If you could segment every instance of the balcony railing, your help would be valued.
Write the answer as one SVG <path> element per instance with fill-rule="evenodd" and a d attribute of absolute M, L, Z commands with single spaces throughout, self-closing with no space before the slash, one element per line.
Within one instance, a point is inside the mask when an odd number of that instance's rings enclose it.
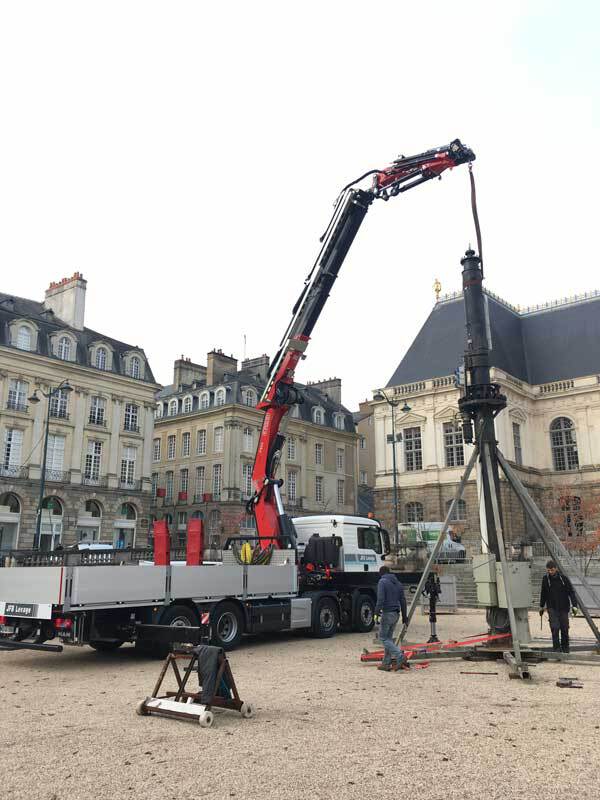
<path fill-rule="evenodd" d="M 119 488 L 130 491 L 141 491 L 141 479 L 136 479 L 132 480 L 119 480 Z"/>
<path fill-rule="evenodd" d="M 128 432 L 139 433 L 140 431 L 139 425 L 132 423 L 125 422 L 123 428 L 124 431 Z"/>
<path fill-rule="evenodd" d="M 0 477 L 6 477 L 20 479 L 24 479 L 28 478 L 29 466 L 19 466 L 5 465 L 0 467 Z"/>
<path fill-rule="evenodd" d="M 9 397 L 6 404 L 6 409 L 10 410 L 22 412 L 28 412 L 28 406 L 25 402 Z"/>
<path fill-rule="evenodd" d="M 69 416 L 68 412 L 64 409 L 59 407 L 58 408 L 54 408 L 50 408 L 49 416 L 55 418 L 68 420 Z"/>
<path fill-rule="evenodd" d="M 106 488 L 108 485 L 108 481 L 107 477 L 103 476 L 84 475 L 82 481 L 84 485 L 100 487 L 101 488 Z"/>
<path fill-rule="evenodd" d="M 88 423 L 88 424 L 98 426 L 106 427 L 106 419 L 103 417 L 94 417 L 90 416 Z"/>
<path fill-rule="evenodd" d="M 45 476 L 45 480 L 48 482 L 55 482 L 66 483 L 70 481 L 70 471 L 62 471 L 51 469 L 46 469 Z"/>

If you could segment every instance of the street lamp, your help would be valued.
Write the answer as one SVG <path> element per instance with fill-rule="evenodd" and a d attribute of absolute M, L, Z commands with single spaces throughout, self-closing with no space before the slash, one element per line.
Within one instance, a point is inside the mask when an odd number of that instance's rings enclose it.
<path fill-rule="evenodd" d="M 49 423 L 51 403 L 51 398 L 57 396 L 61 392 L 70 393 L 72 389 L 67 380 L 63 380 L 56 388 L 50 388 L 49 392 L 44 392 L 40 389 L 40 394 L 47 399 L 46 425 L 44 437 L 44 443 L 40 479 L 40 489 L 36 520 L 36 529 L 33 544 L 33 549 L 40 548 L 41 534 L 42 507 L 45 489 L 46 466 L 49 429 Z M 37 388 L 31 397 L 29 397 L 29 402 L 35 405 L 40 402 Z"/>
<path fill-rule="evenodd" d="M 391 408 L 392 432 L 391 436 L 388 435 L 387 440 L 389 444 L 390 440 L 392 445 L 393 469 L 394 516 L 395 531 L 394 536 L 394 541 L 397 553 L 399 549 L 399 521 L 398 498 L 397 475 L 396 446 L 396 442 L 401 440 L 401 434 L 396 435 L 395 426 L 395 410 L 401 402 L 398 400 L 390 400 L 382 389 L 374 394 L 373 399 L 377 401 L 385 401 Z M 403 413 L 407 413 L 411 410 L 406 401 L 401 409 Z"/>

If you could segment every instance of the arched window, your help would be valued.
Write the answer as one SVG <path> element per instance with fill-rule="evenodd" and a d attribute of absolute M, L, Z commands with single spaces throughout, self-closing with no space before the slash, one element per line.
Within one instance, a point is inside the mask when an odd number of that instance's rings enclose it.
<path fill-rule="evenodd" d="M 253 389 L 243 389 L 242 394 L 243 404 L 250 407 L 254 407 L 256 404 L 256 394 Z"/>
<path fill-rule="evenodd" d="M 130 363 L 130 375 L 134 378 L 139 379 L 141 375 L 141 360 L 136 356 L 132 356 Z"/>
<path fill-rule="evenodd" d="M 121 518 L 129 520 L 136 520 L 137 514 L 135 507 L 130 503 L 122 503 L 120 510 Z"/>
<path fill-rule="evenodd" d="M 465 521 L 467 518 L 466 503 L 463 499 L 459 499 L 456 504 L 454 508 L 453 513 L 450 519 L 452 521 Z M 446 503 L 446 515 L 449 510 L 453 500 L 448 500 Z"/>
<path fill-rule="evenodd" d="M 100 505 L 97 501 L 93 500 L 88 500 L 85 504 L 85 512 L 93 517 L 101 518 L 102 514 L 102 510 Z"/>
<path fill-rule="evenodd" d="M 162 417 L 162 412 L 163 410 L 162 403 L 158 403 L 156 407 L 154 415 L 155 419 L 158 419 Z"/>
<path fill-rule="evenodd" d="M 101 370 L 106 370 L 107 366 L 107 351 L 104 347 L 100 347 L 96 349 L 95 358 L 95 367 Z"/>
<path fill-rule="evenodd" d="M 191 395 L 189 395 L 184 398 L 183 403 L 183 413 L 188 413 L 192 411 L 192 409 L 193 399 Z"/>
<path fill-rule="evenodd" d="M 320 425 L 324 425 L 324 410 L 320 407 L 313 407 L 312 412 L 312 418 L 314 423 Z"/>
<path fill-rule="evenodd" d="M 70 360 L 71 354 L 71 339 L 65 336 L 59 338 L 57 350 L 57 354 L 60 359 L 65 360 Z"/>
<path fill-rule="evenodd" d="M 17 347 L 22 350 L 31 351 L 32 347 L 32 336 L 31 329 L 25 325 L 21 325 L 18 329 L 17 336 Z"/>
<path fill-rule="evenodd" d="M 572 421 L 565 417 L 559 417 L 552 422 L 550 426 L 550 437 L 554 469 L 557 471 L 563 471 L 577 469 L 579 465 L 576 438 L 574 426 Z"/>
<path fill-rule="evenodd" d="M 248 452 L 252 451 L 254 447 L 253 436 L 253 431 L 251 427 L 248 426 L 243 429 L 243 449 Z"/>
<path fill-rule="evenodd" d="M 561 496 L 559 500 L 559 505 L 564 516 L 563 527 L 566 537 L 582 536 L 584 532 L 584 517 L 582 512 L 581 499 L 579 496 Z"/>
<path fill-rule="evenodd" d="M 199 404 L 201 410 L 209 408 L 210 402 L 210 395 L 208 391 L 201 393 L 199 400 Z"/>
<path fill-rule="evenodd" d="M 405 505 L 406 519 L 407 523 L 422 522 L 424 519 L 424 512 L 423 505 L 419 502 L 410 502 Z"/>
<path fill-rule="evenodd" d="M 168 416 L 172 416 L 177 415 L 178 411 L 178 401 L 177 399 L 173 399 L 169 401 L 168 410 Z"/>
<path fill-rule="evenodd" d="M 10 492 L 0 496 L 0 506 L 8 506 L 9 512 L 12 513 L 20 513 L 21 509 L 19 498 L 13 493 Z"/>
<path fill-rule="evenodd" d="M 334 416 L 334 427 L 339 430 L 345 430 L 345 415 L 341 413 L 336 413 Z"/>
<path fill-rule="evenodd" d="M 219 388 L 215 393 L 215 406 L 221 406 L 225 404 L 226 400 L 226 390 L 223 388 Z"/>
<path fill-rule="evenodd" d="M 63 512 L 63 508 L 61 500 L 54 496 L 46 497 L 42 502 L 42 509 L 50 511 L 52 515 L 62 516 Z"/>

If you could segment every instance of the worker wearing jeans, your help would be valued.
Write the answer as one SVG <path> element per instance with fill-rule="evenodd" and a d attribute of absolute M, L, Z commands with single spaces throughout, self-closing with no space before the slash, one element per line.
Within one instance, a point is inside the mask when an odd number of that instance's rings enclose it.
<path fill-rule="evenodd" d="M 376 617 L 381 616 L 379 637 L 384 646 L 384 657 L 379 669 L 385 671 L 395 670 L 409 667 L 402 651 L 394 642 L 394 631 L 401 613 L 403 623 L 407 623 L 407 609 L 403 586 L 394 575 L 390 573 L 389 567 L 383 566 L 379 569 L 380 575 L 375 612 Z"/>
<path fill-rule="evenodd" d="M 545 605 L 548 611 L 549 624 L 551 629 L 554 650 L 569 654 L 569 611 L 571 607 L 575 616 L 577 612 L 577 599 L 570 580 L 567 576 L 560 573 L 555 561 L 549 560 L 546 566 L 547 571 L 542 580 L 540 603 L 540 615 L 543 615 Z"/>

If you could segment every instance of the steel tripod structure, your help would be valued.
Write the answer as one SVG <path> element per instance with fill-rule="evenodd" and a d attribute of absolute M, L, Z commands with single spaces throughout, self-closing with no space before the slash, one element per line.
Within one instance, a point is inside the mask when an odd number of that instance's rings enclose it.
<path fill-rule="evenodd" d="M 507 630 L 507 622 L 512 636 L 511 650 L 504 653 L 505 659 L 519 677 L 529 677 L 523 650 L 529 649 L 529 636 L 523 636 L 524 625 L 528 627 L 526 610 L 514 608 L 504 537 L 499 472 L 500 468 L 519 500 L 527 517 L 564 574 L 578 577 L 582 585 L 600 607 L 600 601 L 595 592 L 541 512 L 512 468 L 499 450 L 495 435 L 494 419 L 508 405 L 499 385 L 491 382 L 488 332 L 481 260 L 472 250 L 468 250 L 461 262 L 466 322 L 465 375 L 464 394 L 458 402 L 464 443 L 474 444 L 474 448 L 446 517 L 438 540 L 429 558 L 408 611 L 408 621 L 397 638 L 398 645 L 403 641 L 431 570 L 440 552 L 455 509 L 475 466 L 478 468 L 480 492 L 480 516 L 483 547 L 500 565 L 505 590 L 507 619 L 504 608 L 488 607 L 488 624 L 493 634 Z M 576 588 L 579 605 L 596 640 L 596 646 L 587 650 L 600 650 L 600 632 Z M 461 655 L 454 650 L 453 655 Z"/>

